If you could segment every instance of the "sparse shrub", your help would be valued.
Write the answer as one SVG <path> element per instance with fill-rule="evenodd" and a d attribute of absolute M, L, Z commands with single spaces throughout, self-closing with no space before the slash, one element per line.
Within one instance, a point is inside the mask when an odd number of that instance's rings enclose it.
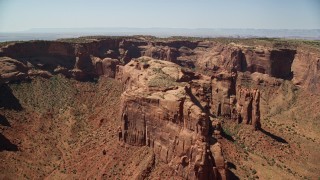
<path fill-rule="evenodd" d="M 178 85 L 178 84 L 175 80 L 175 79 L 168 75 L 163 72 L 161 68 L 154 68 L 153 71 L 157 73 L 155 77 L 153 77 L 150 81 L 149 79 L 148 85 L 151 87 L 169 87 Z"/>
<path fill-rule="evenodd" d="M 254 168 L 252 171 L 252 174 L 256 174 L 257 172 Z"/>
<path fill-rule="evenodd" d="M 223 129 L 223 133 L 228 136 L 232 136 L 233 134 L 228 128 L 224 127 Z"/>

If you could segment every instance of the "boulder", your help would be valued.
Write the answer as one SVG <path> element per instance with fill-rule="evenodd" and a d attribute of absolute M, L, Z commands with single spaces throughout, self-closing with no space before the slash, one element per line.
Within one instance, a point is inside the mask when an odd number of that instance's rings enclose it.
<path fill-rule="evenodd" d="M 9 81 L 22 80 L 26 78 L 27 77 L 28 67 L 23 63 L 17 60 L 13 59 L 9 57 L 0 57 L 0 83 L 3 83 Z"/>
<path fill-rule="evenodd" d="M 115 78 L 116 68 L 120 63 L 120 61 L 116 59 L 107 58 L 101 59 L 97 57 L 91 57 L 91 59 L 93 63 L 95 71 L 95 74 L 98 76 L 103 76 L 113 78 Z"/>

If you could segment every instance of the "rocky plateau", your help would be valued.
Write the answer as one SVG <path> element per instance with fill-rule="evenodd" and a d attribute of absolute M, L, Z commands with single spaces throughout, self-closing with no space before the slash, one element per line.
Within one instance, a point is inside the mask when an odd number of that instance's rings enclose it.
<path fill-rule="evenodd" d="M 320 49 L 317 41 L 309 41 L 270 39 L 185 38 L 183 37 L 159 38 L 148 36 L 132 36 L 128 37 L 86 37 L 48 41 L 7 42 L 0 45 L 0 179 L 204 179 L 318 179 L 320 175 Z"/>

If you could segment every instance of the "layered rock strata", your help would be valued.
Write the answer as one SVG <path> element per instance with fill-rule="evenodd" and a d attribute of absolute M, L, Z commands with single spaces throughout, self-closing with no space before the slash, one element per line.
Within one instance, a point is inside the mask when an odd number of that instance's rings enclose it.
<path fill-rule="evenodd" d="M 157 158 L 176 170 L 177 174 L 187 179 L 227 179 L 225 163 L 221 151 L 221 147 L 218 145 L 211 146 L 209 143 L 211 136 L 209 132 L 210 124 L 209 114 L 204 111 L 197 105 L 193 101 L 189 94 L 191 92 L 190 85 L 182 80 L 189 76 L 183 72 L 180 67 L 172 63 L 164 61 L 156 60 L 146 57 L 142 57 L 132 61 L 125 66 L 119 67 L 117 75 L 118 79 L 125 83 L 127 88 L 122 97 L 121 124 L 122 122 L 122 135 L 123 141 L 129 144 L 141 146 L 147 145 L 153 148 Z"/>
<path fill-rule="evenodd" d="M 69 77 L 73 77 L 80 80 L 89 80 L 101 75 L 100 61 L 96 66 L 96 58 L 100 58 L 103 62 L 105 58 L 114 60 L 107 60 L 105 64 L 120 64 L 125 65 L 133 58 L 137 58 L 143 56 L 148 56 L 156 59 L 167 60 L 186 67 L 203 71 L 211 75 L 221 72 L 225 70 L 229 72 L 235 69 L 239 72 L 244 72 L 265 74 L 271 77 L 279 78 L 287 80 L 291 80 L 297 85 L 312 91 L 318 89 L 320 83 L 317 80 L 319 76 L 319 60 L 320 54 L 317 50 L 307 49 L 302 46 L 283 47 L 273 46 L 264 46 L 258 45 L 252 46 L 248 46 L 238 43 L 223 44 L 208 40 L 189 41 L 181 40 L 162 40 L 142 37 L 100 38 L 88 37 L 78 41 L 37 41 L 13 43 L 9 43 L 0 47 L 0 59 L 10 58 L 23 64 L 28 70 L 20 69 L 14 72 L 25 73 L 22 75 L 17 75 L 17 73 L 7 74 L 1 78 L 3 82 L 16 79 L 21 80 L 37 75 L 48 77 L 52 75 L 61 73 Z M 113 73 L 106 73 L 105 76 L 111 75 L 113 78 L 115 72 L 114 65 L 107 65 L 106 69 L 111 69 Z M 6 62 L 15 67 L 15 62 Z M 116 58 L 119 62 L 113 62 Z M 4 60 L 0 60 L 2 65 Z"/>

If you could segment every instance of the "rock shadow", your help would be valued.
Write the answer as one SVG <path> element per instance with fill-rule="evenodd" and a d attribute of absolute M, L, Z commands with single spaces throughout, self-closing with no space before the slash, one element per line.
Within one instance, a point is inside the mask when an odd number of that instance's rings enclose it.
<path fill-rule="evenodd" d="M 19 101 L 14 95 L 12 92 L 12 91 L 8 85 L 0 85 L 0 108 L 8 109 L 13 110 L 21 111 L 23 109 Z"/>
<path fill-rule="evenodd" d="M 209 139 L 209 144 L 212 145 L 213 145 L 218 142 L 217 139 L 211 136 Z"/>
<path fill-rule="evenodd" d="M 4 126 L 11 127 L 11 126 L 9 122 L 6 118 L 6 117 L 0 114 L 0 125 Z"/>
<path fill-rule="evenodd" d="M 0 152 L 3 151 L 18 151 L 18 149 L 17 145 L 14 144 L 8 139 L 3 135 L 0 132 Z"/>
<path fill-rule="evenodd" d="M 180 58 L 180 60 L 176 60 L 173 62 L 179 65 L 179 66 L 188 68 L 193 69 L 197 68 L 196 67 L 193 61 L 185 59 L 181 60 Z"/>
<path fill-rule="evenodd" d="M 227 164 L 228 168 L 233 169 L 237 170 L 235 169 L 237 169 L 235 164 L 231 162 L 227 162 Z"/>
<path fill-rule="evenodd" d="M 288 142 L 284 139 L 267 131 L 261 128 L 260 131 L 266 135 L 277 141 L 281 143 L 283 143 L 287 144 Z"/>
<path fill-rule="evenodd" d="M 222 134 L 221 132 L 222 137 L 228 140 L 229 141 L 234 142 L 235 141 L 233 137 L 225 132 L 225 130 L 222 130 Z"/>
<path fill-rule="evenodd" d="M 247 66 L 248 66 L 246 58 L 244 54 L 244 53 L 241 52 L 240 55 L 240 59 L 239 60 L 241 61 L 238 62 L 238 66 L 237 70 L 241 72 L 246 72 L 248 68 Z"/>
<path fill-rule="evenodd" d="M 271 65 L 271 74 L 273 77 L 280 78 L 287 80 L 292 80 L 293 76 L 293 73 L 291 68 L 296 52 L 296 50 L 286 49 L 279 49 L 281 50 L 276 50 L 272 51 L 270 55 Z"/>
<path fill-rule="evenodd" d="M 241 179 L 232 172 L 232 171 L 228 169 L 227 172 L 228 170 L 228 179 L 233 180 L 239 180 Z"/>
<path fill-rule="evenodd" d="M 31 56 L 21 57 L 12 57 L 15 59 L 25 64 L 30 63 L 34 67 L 37 69 L 42 69 L 40 70 L 48 71 L 53 74 L 57 74 L 53 71 L 58 67 L 62 67 L 68 69 L 73 69 L 74 66 L 76 62 L 76 57 L 74 56 L 69 56 L 53 54 L 47 54 L 43 53 L 45 54 L 35 54 Z"/>
<path fill-rule="evenodd" d="M 210 111 L 207 106 L 205 107 L 202 106 L 200 102 L 197 98 L 197 97 L 192 94 L 191 89 L 192 88 L 185 88 L 186 92 L 189 96 L 192 102 L 197 106 L 204 112 L 206 112 L 209 116 L 210 117 L 216 118 L 215 117 Z"/>
<path fill-rule="evenodd" d="M 235 164 L 231 162 L 227 162 L 228 171 L 227 169 L 228 177 L 228 179 L 233 180 L 238 180 L 241 179 L 230 170 L 232 169 L 236 170 L 237 168 Z"/>

